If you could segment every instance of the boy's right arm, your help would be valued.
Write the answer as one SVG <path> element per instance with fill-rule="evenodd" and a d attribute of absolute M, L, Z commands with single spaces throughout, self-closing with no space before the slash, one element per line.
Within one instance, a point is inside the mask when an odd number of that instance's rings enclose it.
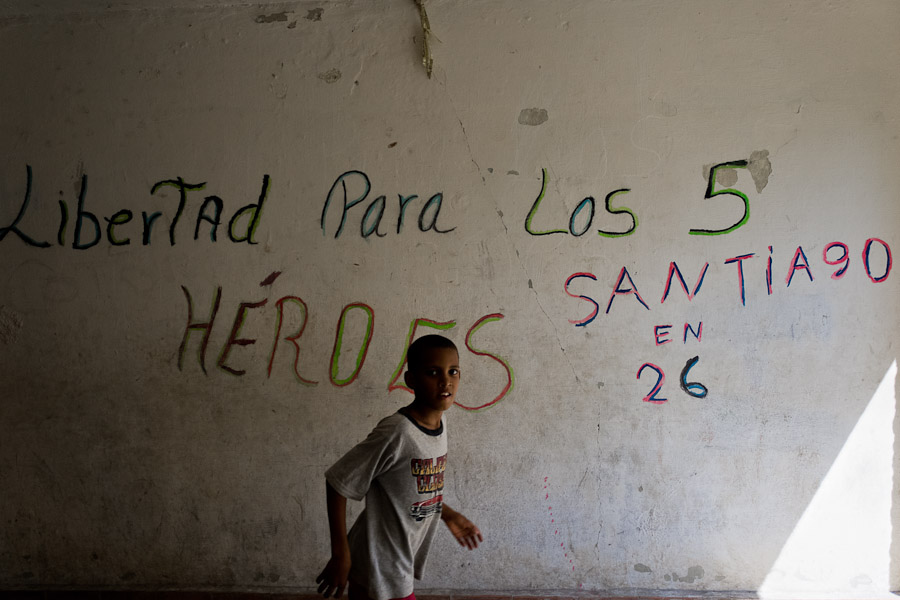
<path fill-rule="evenodd" d="M 340 598 L 347 584 L 351 563 L 350 550 L 347 536 L 346 523 L 346 498 L 336 491 L 331 485 L 326 482 L 326 491 L 327 507 L 331 544 L 331 557 L 324 569 L 315 581 L 320 584 L 317 591 L 327 598 L 333 594 L 333 598 Z"/>

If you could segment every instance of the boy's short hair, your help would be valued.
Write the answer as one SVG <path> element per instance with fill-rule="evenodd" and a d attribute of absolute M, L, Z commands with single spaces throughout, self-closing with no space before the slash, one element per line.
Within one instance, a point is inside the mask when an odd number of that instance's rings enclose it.
<path fill-rule="evenodd" d="M 435 334 L 429 334 L 421 337 L 411 343 L 407 351 L 407 359 L 409 370 L 416 371 L 422 368 L 425 353 L 429 350 L 436 348 L 445 348 L 452 349 L 458 353 L 456 345 L 449 339 L 443 336 Z"/>

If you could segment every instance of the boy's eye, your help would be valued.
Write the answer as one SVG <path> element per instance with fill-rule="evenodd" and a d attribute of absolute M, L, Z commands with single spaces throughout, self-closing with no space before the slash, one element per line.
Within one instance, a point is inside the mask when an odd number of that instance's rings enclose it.
<path fill-rule="evenodd" d="M 460 371 L 459 369 L 451 369 L 450 372 L 451 375 L 455 376 L 459 375 Z"/>

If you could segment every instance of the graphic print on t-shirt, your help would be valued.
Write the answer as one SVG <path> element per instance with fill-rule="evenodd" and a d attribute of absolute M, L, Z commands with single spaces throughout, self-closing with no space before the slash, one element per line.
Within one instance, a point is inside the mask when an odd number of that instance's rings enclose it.
<path fill-rule="evenodd" d="M 418 494 L 434 494 L 431 498 L 411 505 L 409 513 L 417 522 L 441 511 L 442 504 L 442 491 L 444 487 L 444 477 L 447 456 L 446 454 L 435 459 L 429 458 L 411 460 L 411 475 L 416 478 L 416 486 Z"/>

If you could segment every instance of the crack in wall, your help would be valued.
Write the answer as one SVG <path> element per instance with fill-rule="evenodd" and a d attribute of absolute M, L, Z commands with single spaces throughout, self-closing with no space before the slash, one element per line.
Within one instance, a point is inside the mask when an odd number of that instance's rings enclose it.
<path fill-rule="evenodd" d="M 509 230 L 504 219 L 504 214 L 498 204 L 496 199 L 487 188 L 486 179 L 480 166 L 474 155 L 465 126 L 456 108 L 451 95 L 447 92 L 447 98 L 462 132 L 467 151 L 471 162 L 475 166 L 482 181 L 483 188 L 493 204 L 502 225 L 508 235 Z M 561 342 L 558 329 L 544 307 L 537 292 L 531 284 L 529 288 L 533 292 L 537 305 L 546 318 L 553 331 L 556 342 L 575 380 L 581 385 L 581 380 L 577 375 L 573 365 L 569 359 Z M 514 247 L 507 234 L 505 239 L 515 252 L 518 265 L 527 280 L 531 282 L 530 274 L 522 261 L 519 251 Z"/>

